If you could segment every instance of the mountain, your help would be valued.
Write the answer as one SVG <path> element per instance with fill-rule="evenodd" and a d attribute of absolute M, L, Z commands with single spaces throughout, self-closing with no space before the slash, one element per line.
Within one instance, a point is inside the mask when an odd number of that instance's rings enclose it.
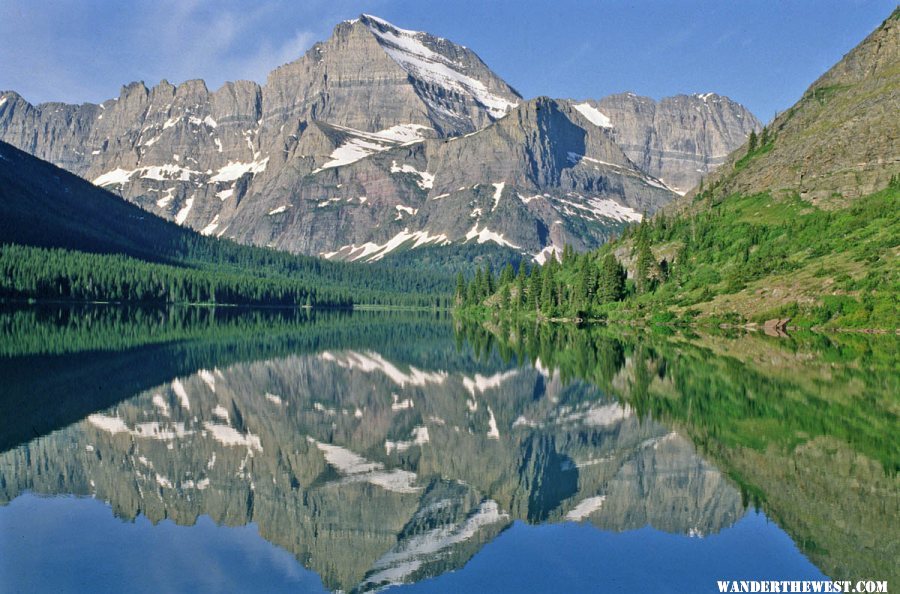
<path fill-rule="evenodd" d="M 832 208 L 886 187 L 892 176 L 900 174 L 900 85 L 900 10 L 896 10 L 885 22 L 810 86 L 797 103 L 779 115 L 768 125 L 769 137 L 752 151 L 746 146 L 732 154 L 721 169 L 709 179 L 710 184 L 719 184 L 717 192 L 725 195 L 734 193 L 751 194 L 766 191 L 779 195 L 795 192 L 810 202 Z"/>
<path fill-rule="evenodd" d="M 47 162 L 42 161 L 0 140 L 0 236 L 3 242 L 50 248 L 66 248 L 98 253 L 123 254 L 146 260 L 165 262 L 178 261 L 184 257 L 184 247 L 192 240 L 208 241 L 193 232 L 149 213 L 115 195 Z"/>
<path fill-rule="evenodd" d="M 728 154 L 743 144 L 752 131 L 760 132 L 762 125 L 748 109 L 727 97 L 712 93 L 667 97 L 659 101 L 629 93 L 624 93 L 578 103 L 576 107 L 586 112 L 593 110 L 599 113 L 599 120 L 630 159 L 648 174 L 660 179 L 679 194 L 684 194 L 698 184 L 701 178 L 708 175 L 723 163 Z"/>
<path fill-rule="evenodd" d="M 403 246 L 488 241 L 539 256 L 570 243 L 584 250 L 604 242 L 612 232 L 669 202 L 674 195 L 659 182 L 637 169 L 603 131 L 566 105 L 545 97 L 518 104 L 506 117 L 479 132 L 451 139 L 432 139 L 384 150 L 367 158 L 332 167 L 327 164 L 300 176 L 296 168 L 286 168 L 266 178 L 222 224 L 234 229 L 238 241 L 339 258 L 375 260 Z M 334 127 L 313 124 L 323 134 L 335 133 Z"/>
<path fill-rule="evenodd" d="M 897 315 L 898 274 L 896 256 L 900 234 L 900 117 L 900 9 L 808 89 L 800 100 L 740 147 L 698 188 L 641 224 L 626 230 L 620 240 L 586 255 L 568 254 L 561 264 L 531 272 L 531 279 L 506 274 L 500 286 L 476 279 L 457 299 L 464 307 L 505 309 L 512 316 L 642 319 L 659 322 L 693 324 L 700 318 L 712 324 L 765 325 L 772 334 L 784 333 L 786 325 L 840 329 L 895 330 L 900 324 Z"/>
<path fill-rule="evenodd" d="M 149 90 L 142 82 L 123 86 L 119 97 L 98 105 L 30 104 L 13 91 L 0 93 L 0 139 L 125 197 L 150 212 L 209 235 L 306 254 L 343 259 L 371 260 L 423 245 L 490 244 L 507 247 L 541 261 L 568 242 L 580 249 L 595 247 L 645 212 L 651 214 L 685 190 L 722 155 L 742 142 L 756 120 L 736 104 L 718 96 L 665 99 L 651 109 L 614 97 L 596 102 L 525 100 L 467 48 L 427 33 L 404 30 L 372 15 L 337 24 L 329 40 L 314 45 L 304 56 L 271 72 L 264 85 L 238 80 L 211 93 L 200 79 L 173 85 L 164 80 Z"/>

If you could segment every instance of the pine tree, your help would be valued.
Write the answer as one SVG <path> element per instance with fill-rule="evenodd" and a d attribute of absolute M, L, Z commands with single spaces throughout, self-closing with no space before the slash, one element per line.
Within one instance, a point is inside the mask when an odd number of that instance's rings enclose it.
<path fill-rule="evenodd" d="M 749 136 L 748 145 L 748 155 L 757 149 L 757 143 L 758 139 L 755 130 L 752 130 Z"/>
<path fill-rule="evenodd" d="M 607 303 L 621 300 L 624 296 L 626 274 L 624 269 L 613 254 L 607 254 L 602 263 L 598 282 L 597 293 L 597 300 L 601 303 Z"/>
<path fill-rule="evenodd" d="M 507 263 L 503 270 L 501 274 L 499 283 L 501 286 L 509 284 L 514 280 L 515 276 L 515 272 L 512 263 Z"/>
<path fill-rule="evenodd" d="M 525 298 L 527 283 L 526 265 L 524 261 L 520 262 L 518 273 L 516 279 L 516 285 L 517 291 L 516 300 L 516 305 L 521 307 L 525 302 Z"/>
<path fill-rule="evenodd" d="M 554 306 L 554 285 L 552 271 L 551 269 L 545 266 L 541 281 L 540 304 L 540 309 L 543 314 L 548 316 L 553 314 Z"/>
<path fill-rule="evenodd" d="M 474 296 L 473 303 L 480 303 L 482 300 L 485 293 L 485 282 L 481 267 L 480 266 L 476 268 L 476 273 L 473 282 L 474 289 L 473 296 Z"/>
<path fill-rule="evenodd" d="M 510 300 L 510 284 L 504 284 L 500 292 L 500 309 L 505 310 L 509 308 Z"/>
<path fill-rule="evenodd" d="M 530 311 L 536 311 L 538 307 L 541 290 L 541 267 L 535 266 L 531 269 L 526 296 L 526 308 Z"/>
<path fill-rule="evenodd" d="M 644 234 L 637 239 L 637 251 L 635 269 L 635 283 L 638 293 L 645 293 L 650 290 L 651 280 L 651 274 L 655 263 L 650 245 L 650 239 Z"/>

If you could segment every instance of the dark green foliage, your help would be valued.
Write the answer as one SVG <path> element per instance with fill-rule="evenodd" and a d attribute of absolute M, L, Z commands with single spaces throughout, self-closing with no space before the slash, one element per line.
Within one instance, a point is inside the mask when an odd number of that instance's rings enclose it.
<path fill-rule="evenodd" d="M 24 299 L 131 302 L 148 303 L 210 303 L 256 305 L 300 305 L 307 304 L 347 307 L 353 304 L 349 292 L 312 288 L 299 281 L 293 281 L 286 278 L 262 278 L 254 276 L 152 263 L 121 255 L 103 255 L 57 249 L 45 249 L 16 245 L 0 246 L 0 297 Z"/>
<path fill-rule="evenodd" d="M 619 301 L 625 297 L 625 287 L 626 273 L 613 254 L 607 254 L 603 259 L 599 277 L 597 298 L 600 303 L 608 303 Z"/>
<path fill-rule="evenodd" d="M 414 249 L 404 249 L 403 246 L 385 256 L 377 265 L 383 268 L 396 268 L 406 273 L 410 270 L 415 270 L 417 274 L 441 276 L 453 275 L 461 271 L 468 279 L 472 276 L 476 267 L 483 266 L 487 263 L 495 270 L 502 270 L 507 263 L 511 263 L 515 267 L 525 259 L 521 251 L 489 242 L 482 244 L 472 242 L 461 244 L 454 244 L 443 246 L 425 246 Z"/>
<path fill-rule="evenodd" d="M 23 299 L 157 303 L 216 303 L 220 304 L 348 307 L 360 303 L 446 307 L 451 306 L 449 297 L 425 290 L 402 294 L 392 289 L 390 283 L 367 274 L 358 279 L 328 274 L 329 265 L 310 259 L 308 268 L 295 263 L 279 273 L 277 260 L 286 255 L 259 250 L 262 260 L 257 267 L 251 266 L 252 258 L 243 266 L 226 265 L 180 266 L 150 262 L 123 255 L 96 254 L 60 249 L 45 249 L 19 245 L 2 245 L 0 249 L 0 299 Z M 268 274 L 266 259 L 271 256 L 275 261 Z"/>
<path fill-rule="evenodd" d="M 464 277 L 462 272 L 457 272 L 456 287 L 454 295 L 456 305 L 461 305 L 465 298 L 466 292 L 466 287 Z"/>
<path fill-rule="evenodd" d="M 638 292 L 642 294 L 647 292 L 651 289 L 656 266 L 650 246 L 649 227 L 646 223 L 646 219 L 643 219 L 639 227 L 635 241 L 635 285 Z"/>
<path fill-rule="evenodd" d="M 746 154 L 735 162 L 733 170 L 738 171 L 744 168 L 753 159 L 770 151 L 774 147 L 775 137 L 767 127 L 764 127 L 760 136 L 758 138 L 754 130 L 751 133 L 748 140 L 748 149 Z M 703 192 L 702 186 L 699 192 Z"/>
<path fill-rule="evenodd" d="M 512 266 L 506 268 L 497 280 L 489 269 L 478 269 L 472 281 L 466 285 L 462 293 L 465 297 L 459 305 L 462 309 L 498 308 L 502 311 L 520 312 L 526 316 L 539 315 L 546 318 L 561 317 L 583 318 L 599 306 L 620 301 L 626 296 L 626 271 L 611 254 L 601 258 L 597 253 L 578 254 L 571 250 L 564 250 L 564 264 L 552 258 L 543 266 L 533 266 L 529 269 L 523 262 L 514 276 Z"/>

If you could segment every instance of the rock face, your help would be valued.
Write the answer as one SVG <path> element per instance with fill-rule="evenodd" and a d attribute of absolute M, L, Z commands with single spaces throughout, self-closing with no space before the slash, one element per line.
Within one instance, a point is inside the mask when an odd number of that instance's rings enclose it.
<path fill-rule="evenodd" d="M 733 153 L 722 168 L 709 181 L 721 184 L 723 196 L 736 192 L 747 194 L 769 191 L 774 195 L 792 191 L 817 204 L 838 206 L 886 187 L 892 176 L 900 174 L 900 20 L 900 9 L 896 9 L 884 23 L 813 84 L 795 105 L 775 118 L 768 127 L 771 142 L 749 158 L 747 145 Z"/>
<path fill-rule="evenodd" d="M 723 163 L 728 154 L 745 142 L 751 131 L 759 131 L 762 125 L 749 110 L 729 98 L 712 93 L 667 97 L 659 101 L 629 93 L 607 96 L 599 101 L 572 102 L 576 107 L 588 113 L 592 109 L 604 117 L 599 119 L 629 158 L 645 172 L 664 181 L 666 185 L 682 195 L 698 184 L 701 179 Z"/>
<path fill-rule="evenodd" d="M 260 178 L 230 217 L 222 221 L 239 241 L 323 255 L 330 258 L 376 260 L 401 247 L 467 242 L 494 243 L 533 254 L 539 261 L 568 242 L 581 250 L 598 245 L 626 222 L 639 220 L 642 212 L 653 212 L 674 196 L 661 183 L 636 168 L 606 133 L 566 105 L 544 97 L 520 104 L 504 118 L 477 133 L 451 139 L 430 139 L 391 148 L 342 166 L 320 165 L 314 169 L 308 159 Z M 346 145 L 359 137 L 323 124 L 314 124 L 318 135 L 338 138 Z"/>
<path fill-rule="evenodd" d="M 469 49 L 429 34 L 401 29 L 375 17 L 366 15 L 337 25 L 330 39 L 315 45 L 301 58 L 273 71 L 263 86 L 247 81 L 228 83 L 211 93 L 200 79 L 174 86 L 165 81 L 150 89 L 137 82 L 123 87 L 119 97 L 98 105 L 30 104 L 14 92 L 0 92 L 0 139 L 113 191 L 149 211 L 207 234 L 313 255 L 370 260 L 400 248 L 468 242 L 489 243 L 511 247 L 542 261 L 566 242 L 581 250 L 596 246 L 628 223 L 674 199 L 672 188 L 684 190 L 742 140 L 756 121 L 738 105 L 716 95 L 667 99 L 657 104 L 626 95 L 581 104 L 540 98 L 527 103 Z"/>

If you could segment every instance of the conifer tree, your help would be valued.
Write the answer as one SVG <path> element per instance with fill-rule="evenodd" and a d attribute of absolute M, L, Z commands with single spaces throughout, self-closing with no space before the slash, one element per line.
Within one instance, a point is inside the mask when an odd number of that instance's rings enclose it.
<path fill-rule="evenodd" d="M 530 311 L 537 311 L 541 289 L 541 267 L 535 265 L 531 270 L 526 297 L 526 308 Z"/>
<path fill-rule="evenodd" d="M 625 280 L 626 276 L 625 271 L 613 254 L 607 254 L 602 263 L 598 283 L 597 294 L 597 298 L 600 303 L 607 303 L 621 300 L 624 296 L 625 290 Z"/>
<path fill-rule="evenodd" d="M 527 284 L 526 265 L 524 261 L 520 262 L 516 282 L 517 291 L 516 300 L 517 307 L 525 303 L 525 297 Z"/>
<path fill-rule="evenodd" d="M 512 263 L 507 263 L 502 272 L 500 278 L 499 285 L 505 285 L 510 283 L 514 280 L 515 276 L 515 272 Z"/>
<path fill-rule="evenodd" d="M 543 314 L 548 315 L 552 315 L 553 311 L 554 297 L 554 284 L 551 269 L 545 266 L 541 281 L 540 300 L 540 309 Z"/>
<path fill-rule="evenodd" d="M 504 284 L 500 292 L 500 309 L 504 310 L 508 309 L 510 304 L 510 284 Z"/>

